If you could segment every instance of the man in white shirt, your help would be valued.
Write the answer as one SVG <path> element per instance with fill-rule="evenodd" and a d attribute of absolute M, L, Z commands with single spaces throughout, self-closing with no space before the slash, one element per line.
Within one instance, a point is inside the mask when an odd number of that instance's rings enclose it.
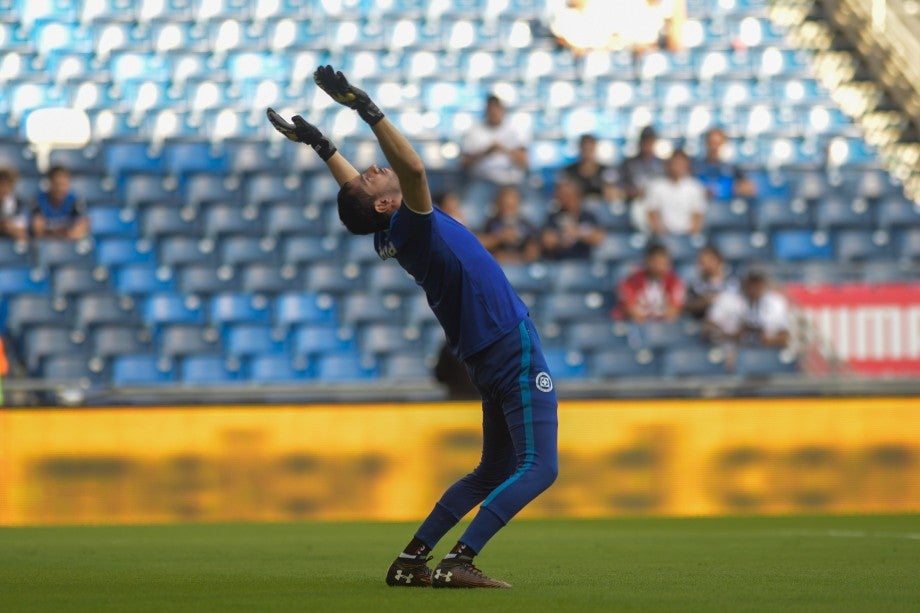
<path fill-rule="evenodd" d="M 461 162 L 462 168 L 467 171 L 472 179 L 486 181 L 495 185 L 514 185 L 519 186 L 523 183 L 528 164 L 527 140 L 514 126 L 505 121 L 506 111 L 504 104 L 496 95 L 490 95 L 487 99 L 485 114 L 485 122 L 472 126 L 462 139 L 461 148 L 462 153 Z"/>
<path fill-rule="evenodd" d="M 654 179 L 649 184 L 644 202 L 648 231 L 656 235 L 698 235 L 702 230 L 707 201 L 705 189 L 701 182 L 690 174 L 690 161 L 684 150 L 676 149 L 668 161 L 666 167 L 666 176 Z"/>
<path fill-rule="evenodd" d="M 718 295 L 709 310 L 705 328 L 708 336 L 714 340 L 728 340 L 767 347 L 783 348 L 788 344 L 790 337 L 790 319 L 788 302 L 782 294 L 769 289 L 769 284 L 766 274 L 757 270 L 750 270 L 743 279 L 740 292 L 734 289 L 725 290 Z"/>

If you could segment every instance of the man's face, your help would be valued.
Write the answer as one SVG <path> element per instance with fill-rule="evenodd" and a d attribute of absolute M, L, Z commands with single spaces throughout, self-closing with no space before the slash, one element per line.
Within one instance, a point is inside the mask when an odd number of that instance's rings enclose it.
<path fill-rule="evenodd" d="M 715 254 L 708 250 L 704 250 L 698 255 L 697 262 L 698 268 L 703 275 L 707 277 L 711 277 L 718 274 L 721 268 L 721 262 Z"/>
<path fill-rule="evenodd" d="M 767 284 L 765 280 L 755 279 L 757 280 L 746 280 L 743 285 L 743 290 L 746 297 L 753 302 L 759 301 L 763 296 L 766 291 Z"/>
<path fill-rule="evenodd" d="M 689 161 L 684 155 L 675 155 L 668 160 L 667 171 L 669 176 L 673 178 L 680 178 L 689 175 Z"/>
<path fill-rule="evenodd" d="M 580 195 L 576 187 L 570 182 L 565 181 L 557 184 L 556 189 L 556 198 L 562 210 L 571 213 L 576 213 L 580 211 L 581 207 Z"/>
<path fill-rule="evenodd" d="M 725 134 L 718 130 L 714 130 L 706 134 L 706 145 L 707 157 L 714 159 L 718 159 L 719 157 L 720 151 L 726 140 Z"/>
<path fill-rule="evenodd" d="M 0 198 L 5 198 L 13 193 L 13 185 L 11 181 L 4 179 L 0 181 Z"/>
<path fill-rule="evenodd" d="M 496 201 L 496 207 L 498 212 L 501 217 L 515 217 L 518 213 L 520 201 L 519 193 L 514 189 L 502 189 L 498 194 Z"/>
<path fill-rule="evenodd" d="M 654 154 L 654 150 L 656 142 L 656 139 L 652 137 L 647 137 L 640 140 L 639 145 L 639 152 L 642 157 L 650 157 Z"/>
<path fill-rule="evenodd" d="M 49 192 L 53 199 L 58 200 L 63 199 L 69 193 L 71 180 L 69 174 L 65 172 L 56 172 L 49 179 Z"/>
<path fill-rule="evenodd" d="M 671 262 L 670 257 L 665 253 L 657 252 L 647 257 L 646 264 L 647 273 L 654 278 L 659 279 L 664 277 L 671 271 Z"/>
<path fill-rule="evenodd" d="M 381 168 L 376 165 L 372 165 L 367 170 L 360 174 L 358 181 L 362 186 L 366 193 L 373 197 L 376 202 L 382 199 L 391 199 L 395 202 L 388 205 L 387 212 L 392 212 L 399 208 L 402 200 L 401 188 L 394 172 L 388 168 Z"/>
<path fill-rule="evenodd" d="M 503 122 L 505 115 L 505 108 L 500 102 L 488 102 L 486 108 L 486 120 L 489 125 L 494 126 L 498 126 Z"/>
<path fill-rule="evenodd" d="M 596 153 L 596 141 L 592 138 L 588 138 L 580 140 L 580 157 L 584 160 L 594 160 Z"/>

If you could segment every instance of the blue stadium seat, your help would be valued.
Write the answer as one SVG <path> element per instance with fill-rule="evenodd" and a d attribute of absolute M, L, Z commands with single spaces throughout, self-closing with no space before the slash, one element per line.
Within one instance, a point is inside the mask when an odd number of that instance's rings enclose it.
<path fill-rule="evenodd" d="M 238 381 L 240 377 L 239 369 L 229 369 L 227 362 L 223 356 L 218 354 L 210 355 L 190 355 L 183 358 L 181 365 L 181 381 L 187 384 L 198 385 L 210 385 Z"/>
<path fill-rule="evenodd" d="M 897 252 L 900 258 L 913 261 L 920 260 L 920 227 L 913 227 L 903 231 L 896 237 Z"/>
<path fill-rule="evenodd" d="M 557 381 L 571 379 L 584 379 L 587 375 L 587 363 L 585 357 L 581 352 L 569 349 L 560 348 L 558 349 L 546 349 L 544 353 L 548 367 L 553 379 Z"/>
<path fill-rule="evenodd" d="M 361 333 L 359 346 L 363 354 L 383 355 L 413 352 L 418 344 L 418 339 L 411 340 L 407 338 L 404 326 L 389 324 L 375 324 L 364 327 Z"/>
<path fill-rule="evenodd" d="M 381 294 L 389 293 L 402 294 L 413 294 L 419 291 L 419 287 L 411 276 L 403 269 L 399 266 L 395 266 L 388 262 L 381 262 L 373 267 L 368 273 L 369 281 L 370 279 L 369 289 L 373 292 Z"/>
<path fill-rule="evenodd" d="M 349 329 L 339 329 L 328 326 L 307 325 L 296 328 L 292 341 L 292 349 L 297 356 L 313 356 L 354 350 L 356 346 L 354 337 Z"/>
<path fill-rule="evenodd" d="M 789 228 L 811 228 L 813 224 L 807 205 L 802 201 L 791 201 L 772 199 L 768 199 L 760 202 L 754 209 L 754 218 L 757 229 L 764 231 Z"/>
<path fill-rule="evenodd" d="M 218 269 L 208 265 L 189 265 L 181 269 L 178 274 L 179 286 L 180 291 L 187 294 L 210 295 L 236 291 L 239 285 L 232 270 Z"/>
<path fill-rule="evenodd" d="M 160 293 L 151 295 L 145 301 L 143 307 L 143 316 L 146 323 L 155 327 L 167 324 L 183 323 L 188 324 L 203 324 L 205 320 L 205 315 L 199 300 L 189 298 L 177 293 Z"/>
<path fill-rule="evenodd" d="M 141 231 L 144 236 L 153 237 L 164 235 L 174 236 L 179 235 L 200 236 L 200 225 L 197 219 L 188 217 L 179 207 L 168 205 L 149 206 L 143 210 L 141 221 Z"/>
<path fill-rule="evenodd" d="M 916 204 L 905 198 L 899 196 L 886 199 L 878 204 L 878 224 L 880 228 L 885 229 L 907 228 L 920 226 L 920 204 Z"/>
<path fill-rule="evenodd" d="M 120 326 L 106 325 L 93 330 L 90 341 L 93 356 L 106 357 L 149 352 L 149 342 L 141 341 L 141 330 L 135 326 Z"/>
<path fill-rule="evenodd" d="M 607 234 L 600 246 L 595 249 L 592 255 L 594 259 L 611 263 L 626 262 L 635 262 L 642 259 L 645 246 L 644 240 L 625 233 L 619 233 L 617 234 Z"/>
<path fill-rule="evenodd" d="M 169 173 L 175 175 L 184 175 L 194 173 L 203 173 L 224 174 L 226 170 L 226 161 L 222 155 L 216 153 L 208 142 L 196 141 L 188 142 L 169 142 L 164 151 L 165 166 Z"/>
<path fill-rule="evenodd" d="M 219 241 L 220 262 L 224 264 L 234 266 L 257 263 L 269 263 L 277 261 L 277 253 L 273 239 L 262 239 L 252 236 L 233 236 L 224 238 Z"/>
<path fill-rule="evenodd" d="M 550 265 L 548 272 L 548 279 L 554 282 L 554 291 L 562 293 L 569 292 L 573 293 L 586 292 L 609 292 L 612 287 L 608 267 L 602 263 L 578 262 L 564 262 Z"/>
<path fill-rule="evenodd" d="M 271 326 L 263 324 L 240 323 L 229 326 L 224 333 L 224 345 L 228 354 L 232 356 L 250 356 L 258 354 L 277 354 L 282 353 L 284 346 L 283 340 L 276 337 L 275 332 Z"/>
<path fill-rule="evenodd" d="M 27 244 L 23 242 L 21 243 L 6 239 L 0 240 L 0 267 L 6 268 L 11 267 L 27 267 L 30 263 L 29 250 Z"/>
<path fill-rule="evenodd" d="M 134 264 L 153 264 L 156 260 L 155 255 L 147 241 L 139 241 L 133 238 L 112 237 L 114 238 L 98 239 L 95 251 L 97 262 L 104 266 L 113 267 Z"/>
<path fill-rule="evenodd" d="M 694 261 L 701 245 L 697 244 L 694 237 L 683 235 L 666 235 L 655 239 L 655 241 L 665 246 L 672 260 L 676 263 Z"/>
<path fill-rule="evenodd" d="M 695 342 L 698 337 L 698 331 L 688 332 L 686 323 L 681 321 L 669 322 L 653 321 L 636 326 L 639 332 L 638 336 L 645 347 L 656 349 L 673 347 Z"/>
<path fill-rule="evenodd" d="M 311 207 L 305 207 L 301 205 L 277 204 L 270 206 L 267 211 L 266 226 L 266 233 L 271 236 L 279 236 L 289 234 L 322 236 L 325 232 L 324 221 L 317 211 Z"/>
<path fill-rule="evenodd" d="M 150 354 L 116 356 L 112 361 L 112 382 L 116 387 L 137 386 L 168 385 L 174 381 L 174 373 L 172 368 L 162 369 L 168 362 Z"/>
<path fill-rule="evenodd" d="M 815 219 L 817 228 L 824 230 L 830 230 L 840 228 L 862 228 L 867 230 L 874 225 L 873 220 L 872 210 L 865 200 L 850 200 L 846 198 L 833 196 L 818 202 L 816 206 Z"/>
<path fill-rule="evenodd" d="M 832 258 L 832 246 L 830 241 L 826 239 L 822 242 L 818 242 L 812 230 L 786 230 L 778 232 L 773 235 L 773 243 L 775 258 L 792 261 L 830 259 Z"/>
<path fill-rule="evenodd" d="M 244 192 L 246 204 L 259 204 L 283 202 L 290 204 L 295 204 L 302 201 L 300 186 L 288 186 L 283 176 L 261 174 L 250 177 L 245 182 Z"/>
<path fill-rule="evenodd" d="M 31 372 L 37 371 L 43 359 L 52 356 L 77 355 L 86 355 L 85 347 L 80 343 L 75 341 L 69 328 L 54 326 L 56 327 L 37 327 L 29 329 L 24 335 L 23 344 L 23 355 L 26 365 Z"/>
<path fill-rule="evenodd" d="M 75 313 L 75 325 L 82 330 L 104 324 L 118 324 L 127 325 L 135 323 L 137 319 L 133 311 L 133 304 L 130 298 L 126 301 L 117 295 L 105 293 L 107 294 L 95 294 L 83 295 L 76 298 Z"/>
<path fill-rule="evenodd" d="M 314 294 L 297 292 L 279 295 L 274 302 L 275 312 L 274 320 L 276 325 L 286 328 L 303 324 L 333 325 L 336 320 L 335 302 L 329 296 L 318 296 Z"/>
<path fill-rule="evenodd" d="M 584 352 L 591 352 L 625 346 L 625 337 L 615 334 L 614 323 L 607 321 L 600 321 L 596 322 L 574 322 L 567 326 L 563 332 L 565 337 L 564 342 L 565 346 Z"/>
<path fill-rule="evenodd" d="M 353 292 L 355 288 L 363 286 L 363 280 L 360 275 L 360 270 L 353 268 L 344 267 L 338 264 L 328 263 L 321 263 L 310 266 L 306 273 L 306 288 L 313 292 L 326 292 L 334 294 L 347 294 Z"/>
<path fill-rule="evenodd" d="M 220 349 L 216 340 L 204 329 L 200 325 L 178 324 L 172 324 L 163 327 L 158 336 L 159 353 L 169 357 L 197 354 L 212 354 Z"/>
<path fill-rule="evenodd" d="M 241 289 L 246 292 L 273 295 L 287 291 L 292 287 L 299 286 L 296 268 L 289 266 L 280 266 L 276 264 L 253 263 L 244 266 L 240 274 L 241 282 Z"/>
<path fill-rule="evenodd" d="M 736 373 L 743 377 L 767 377 L 775 375 L 792 374 L 797 372 L 797 366 L 794 360 L 787 357 L 779 350 L 768 348 L 762 348 L 744 347 L 739 350 L 735 367 Z"/>
<path fill-rule="evenodd" d="M 50 296 L 43 294 L 34 295 L 28 294 L 21 294 L 8 297 L 6 324 L 7 329 L 15 335 L 21 334 L 25 328 L 41 325 L 69 325 L 71 317 L 69 312 L 64 308 L 59 309 Z"/>
<path fill-rule="evenodd" d="M 598 352 L 592 357 L 589 367 L 590 374 L 595 377 L 616 379 L 621 378 L 643 378 L 658 377 L 662 374 L 660 361 L 655 354 L 647 350 L 638 352 L 627 349 L 617 349 Z"/>
<path fill-rule="evenodd" d="M 353 354 L 327 354 L 319 357 L 317 364 L 317 378 L 324 382 L 344 382 L 373 379 L 377 377 L 377 368 L 375 363 L 366 359 Z"/>
<path fill-rule="evenodd" d="M 209 206 L 205 211 L 203 224 L 205 234 L 211 237 L 228 234 L 234 234 L 254 236 L 259 236 L 262 232 L 261 220 L 254 209 L 231 205 L 220 204 Z"/>
<path fill-rule="evenodd" d="M 146 172 L 162 172 L 164 168 L 162 157 L 151 154 L 149 143 L 145 141 L 113 141 L 104 144 L 105 165 L 111 175 L 117 177 L 125 173 Z"/>
<path fill-rule="evenodd" d="M 281 162 L 277 154 L 273 155 L 274 151 L 267 147 L 264 140 L 234 140 L 225 141 L 224 146 L 227 168 L 231 173 L 240 174 L 264 172 L 277 172 L 281 167 Z"/>
<path fill-rule="evenodd" d="M 357 293 L 346 296 L 342 304 L 342 322 L 351 325 L 358 325 L 372 323 L 398 323 L 401 319 L 401 305 L 399 300 L 392 300 L 376 294 Z"/>
<path fill-rule="evenodd" d="M 114 285 L 118 294 L 140 296 L 163 292 L 170 292 L 174 290 L 172 271 L 167 267 L 159 267 L 152 263 L 146 264 L 135 264 L 119 266 L 114 273 Z"/>
<path fill-rule="evenodd" d="M 430 381 L 432 378 L 432 369 L 423 355 L 414 354 L 402 355 L 390 355 L 381 361 L 382 365 L 381 370 L 385 377 L 389 380 L 394 381 L 419 382 Z"/>
<path fill-rule="evenodd" d="M 100 272 L 83 266 L 60 266 L 52 272 L 52 286 L 54 295 L 58 297 L 94 293 L 101 293 L 109 290 L 108 277 L 104 270 Z"/>
<path fill-rule="evenodd" d="M 837 259 L 849 262 L 856 261 L 888 259 L 891 257 L 888 243 L 877 243 L 872 233 L 868 230 L 842 230 L 835 235 L 835 248 Z"/>
<path fill-rule="evenodd" d="M 724 257 L 728 262 L 739 263 L 768 259 L 770 255 L 769 245 L 765 241 L 757 242 L 757 236 L 747 232 L 720 232 L 713 237 L 713 241 Z"/>
<path fill-rule="evenodd" d="M 194 264 L 213 264 L 216 260 L 212 244 L 207 241 L 203 241 L 196 236 L 164 236 L 159 243 L 159 261 L 170 266 L 180 266 Z"/>
<path fill-rule="evenodd" d="M 49 381 L 88 381 L 92 384 L 100 383 L 101 375 L 92 371 L 86 356 L 78 355 L 63 355 L 61 356 L 49 356 L 44 359 L 41 369 L 41 377 Z"/>
<path fill-rule="evenodd" d="M 69 169 L 72 173 L 94 175 L 101 177 L 105 171 L 104 158 L 99 155 L 99 151 L 95 147 L 89 146 L 76 149 L 57 149 L 52 151 L 50 157 L 50 164 L 63 166 Z"/>
<path fill-rule="evenodd" d="M 312 264 L 318 262 L 330 262 L 343 256 L 337 248 L 337 243 L 325 238 L 317 236 L 297 236 L 293 235 L 284 239 L 282 247 L 282 258 L 285 263 L 296 264 Z M 340 270 L 339 276 L 343 275 Z"/>
<path fill-rule="evenodd" d="M 547 277 L 547 266 L 540 264 L 535 265 L 527 264 L 505 264 L 502 267 L 505 274 L 514 289 L 519 293 L 530 293 L 532 294 L 548 292 L 551 286 L 550 280 Z"/>
<path fill-rule="evenodd" d="M 300 367 L 294 363 L 288 354 L 264 354 L 262 355 L 254 355 L 249 361 L 249 376 L 252 381 L 258 383 L 291 383 L 312 379 L 311 371 L 306 367 Z"/>
<path fill-rule="evenodd" d="M 599 321 L 605 319 L 607 315 L 604 303 L 600 298 L 595 300 L 593 295 L 573 294 L 550 294 L 543 303 L 544 319 L 549 322 Z"/>
<path fill-rule="evenodd" d="M 153 174 L 133 174 L 124 178 L 123 185 L 124 202 L 126 206 L 133 209 L 154 204 L 170 204 L 177 207 L 182 195 L 164 180 L 164 176 Z"/>
<path fill-rule="evenodd" d="M 0 143 L 0 167 L 14 168 L 20 175 L 33 176 L 38 174 L 35 161 L 34 156 L 27 147 L 29 143 L 13 141 Z"/>
<path fill-rule="evenodd" d="M 212 297 L 210 301 L 209 320 L 212 325 L 221 326 L 236 323 L 267 323 L 270 318 L 270 311 L 266 300 L 246 294 L 219 294 Z"/>
<path fill-rule="evenodd" d="M 204 205 L 214 203 L 226 203 L 240 206 L 242 198 L 238 185 L 225 177 L 217 175 L 205 175 L 200 174 L 187 177 L 184 184 L 185 203 L 194 208 L 198 208 Z"/>
<path fill-rule="evenodd" d="M 729 203 L 715 202 L 710 204 L 705 213 L 705 227 L 708 232 L 716 232 L 726 230 L 744 230 L 750 228 L 751 224 L 750 217 L 750 208 L 746 202 L 742 200 Z"/>
<path fill-rule="evenodd" d="M 139 231 L 138 219 L 135 214 L 131 211 L 117 207 L 90 206 L 88 210 L 92 235 L 97 238 L 109 237 L 132 238 L 137 236 Z"/>
<path fill-rule="evenodd" d="M 90 245 L 83 241 L 78 242 L 62 239 L 43 239 L 34 242 L 36 262 L 39 266 L 46 268 L 54 268 L 62 265 L 91 267 L 94 260 Z"/>
<path fill-rule="evenodd" d="M 723 356 L 719 350 L 715 350 L 709 347 L 697 346 L 699 347 L 674 347 L 665 352 L 663 359 L 663 371 L 666 376 L 677 377 L 700 377 L 723 376 L 727 374 Z"/>

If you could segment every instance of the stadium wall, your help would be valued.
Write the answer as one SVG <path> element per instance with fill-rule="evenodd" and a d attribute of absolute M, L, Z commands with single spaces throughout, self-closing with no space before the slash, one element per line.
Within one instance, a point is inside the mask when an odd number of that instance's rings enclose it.
<path fill-rule="evenodd" d="M 477 463 L 479 451 L 479 409 L 473 404 L 358 405 L 11 410 L 0 410 L 0 525 L 225 521 L 281 521 L 306 519 L 405 520 L 424 517 L 444 487 Z M 560 452 L 561 475 L 557 483 L 526 511 L 527 516 L 601 517 L 623 515 L 680 515 L 908 512 L 920 511 L 920 402 L 915 398 L 851 398 L 847 399 L 757 399 L 634 401 L 569 401 L 561 405 Z"/>

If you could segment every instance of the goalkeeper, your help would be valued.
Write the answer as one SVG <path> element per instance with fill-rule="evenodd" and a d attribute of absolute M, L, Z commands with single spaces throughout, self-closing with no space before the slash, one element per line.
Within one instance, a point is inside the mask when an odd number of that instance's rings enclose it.
<path fill-rule="evenodd" d="M 557 400 L 539 339 L 523 302 L 515 293 L 498 264 L 464 226 L 433 207 L 423 163 L 410 144 L 366 94 L 329 65 L 317 69 L 313 80 L 334 100 L 353 109 L 371 127 L 391 168 L 372 166 L 360 174 L 317 128 L 296 115 L 290 123 L 268 108 L 270 123 L 288 139 L 310 145 L 324 161 L 340 186 L 337 200 L 339 217 L 351 234 L 374 235 L 375 248 L 382 259 L 395 259 L 425 291 L 428 302 L 444 330 L 451 349 L 464 364 L 483 401 L 483 448 L 480 464 L 443 494 L 410 542 L 389 568 L 385 581 L 392 586 L 476 587 L 505 588 L 511 585 L 485 576 L 472 562 L 486 544 L 519 511 L 554 482 L 557 474 Z M 427 563 L 433 546 L 480 502 L 480 509 L 458 542 L 432 572 Z"/>

